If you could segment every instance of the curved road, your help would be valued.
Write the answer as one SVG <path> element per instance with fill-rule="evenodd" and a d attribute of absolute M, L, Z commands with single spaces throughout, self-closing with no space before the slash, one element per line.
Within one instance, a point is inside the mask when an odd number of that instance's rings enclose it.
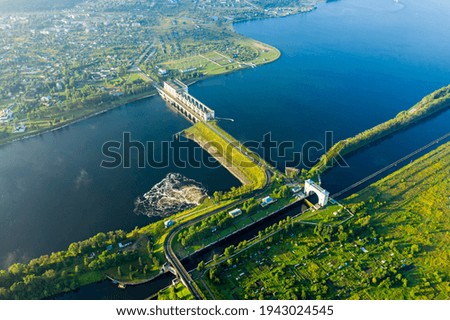
<path fill-rule="evenodd" d="M 242 203 L 246 200 L 251 196 L 258 196 L 265 192 L 270 185 L 271 175 L 272 177 L 272 173 L 266 166 L 265 170 L 266 178 L 266 183 L 264 187 L 256 193 L 252 192 L 246 197 L 240 200 L 216 209 L 204 215 L 200 216 L 182 224 L 178 225 L 173 229 L 169 233 L 165 240 L 164 245 L 164 252 L 167 260 L 175 269 L 182 281 L 197 300 L 203 300 L 203 295 L 199 291 L 190 275 L 184 267 L 177 256 L 173 250 L 171 245 L 173 240 L 175 236 L 179 231 L 196 223 L 202 220 L 220 212 L 231 208 L 237 205 Z"/>

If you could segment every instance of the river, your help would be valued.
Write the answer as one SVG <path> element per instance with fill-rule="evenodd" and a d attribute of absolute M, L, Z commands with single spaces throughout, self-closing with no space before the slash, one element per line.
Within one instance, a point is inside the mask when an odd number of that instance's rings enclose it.
<path fill-rule="evenodd" d="M 162 152 L 160 146 L 161 141 L 172 141 L 172 135 L 187 127 L 191 124 L 181 116 L 168 109 L 160 98 L 150 98 L 127 105 L 56 131 L 0 147 L 0 250 L 0 266 L 5 267 L 16 261 L 26 261 L 37 256 L 66 248 L 71 242 L 85 239 L 99 232 L 119 229 L 130 230 L 137 226 L 143 226 L 156 219 L 133 213 L 135 199 L 148 191 L 170 172 L 177 172 L 202 183 L 211 193 L 215 190 L 227 190 L 233 186 L 239 185 L 239 181 L 221 167 L 214 169 L 204 168 L 179 168 L 172 164 L 160 169 L 149 168 L 138 169 L 136 153 L 132 153 L 131 168 L 104 169 L 100 167 L 102 160 L 108 160 L 102 153 L 102 145 L 108 141 L 122 141 L 122 132 L 130 132 L 132 141 L 155 141 L 155 159 L 161 159 Z M 196 144 L 190 142 L 191 151 Z"/>
<path fill-rule="evenodd" d="M 263 66 L 205 80 L 192 85 L 189 92 L 216 110 L 217 116 L 233 118 L 236 122 L 221 122 L 224 128 L 241 141 L 260 141 L 265 133 L 271 132 L 274 141 L 292 141 L 294 147 L 287 155 L 300 151 L 306 141 L 324 142 L 324 131 L 333 131 L 334 141 L 350 136 L 388 119 L 417 102 L 425 95 L 450 82 L 450 42 L 444 40 L 450 27 L 450 4 L 442 1 L 343 0 L 322 4 L 313 12 L 284 18 L 261 20 L 235 24 L 238 32 L 279 48 L 283 55 L 278 61 Z M 129 169 L 102 169 L 98 166 L 103 158 L 100 147 L 108 140 L 120 140 L 123 132 L 130 131 L 134 140 L 170 140 L 173 134 L 189 126 L 188 122 L 168 109 L 158 96 L 130 104 L 55 132 L 0 147 L 0 222 L 2 226 L 0 237 L 0 260 L 2 266 L 64 248 L 72 241 L 81 240 L 98 232 L 121 228 L 126 230 L 149 223 L 149 218 L 133 214 L 134 199 L 147 191 L 169 172 L 179 172 L 204 184 L 209 191 L 226 190 L 239 182 L 223 169 L 180 169 L 172 166 L 162 169 L 139 169 L 133 166 Z M 334 169 L 323 176 L 323 185 L 334 193 L 449 131 L 450 111 L 446 111 L 345 158 L 350 167 Z M 275 160 L 286 160 L 280 155 L 274 155 Z M 284 161 L 275 164 L 283 170 Z"/>
<path fill-rule="evenodd" d="M 264 134 L 270 132 L 273 140 L 277 142 L 292 142 L 294 148 L 284 157 L 273 151 L 272 156 L 280 170 L 284 170 L 284 161 L 291 159 L 293 151 L 300 152 L 307 141 L 316 141 L 325 147 L 325 131 L 332 131 L 334 142 L 349 137 L 391 118 L 401 111 L 409 108 L 427 94 L 450 83 L 450 42 L 443 40 L 450 23 L 447 17 L 450 12 L 450 3 L 441 1 L 404 0 L 398 3 L 391 0 L 342 0 L 320 5 L 316 11 L 285 18 L 246 22 L 234 25 L 237 32 L 275 46 L 281 50 L 282 57 L 274 63 L 257 68 L 202 81 L 192 87 L 191 92 L 201 100 L 214 107 L 218 115 L 236 119 L 233 123 L 223 122 L 222 126 L 240 141 L 262 141 Z M 334 193 L 389 164 L 449 131 L 450 111 L 446 111 L 350 156 L 345 157 L 349 167 L 334 169 L 326 173 L 322 179 L 325 187 Z M 324 151 L 311 154 L 312 160 Z"/>

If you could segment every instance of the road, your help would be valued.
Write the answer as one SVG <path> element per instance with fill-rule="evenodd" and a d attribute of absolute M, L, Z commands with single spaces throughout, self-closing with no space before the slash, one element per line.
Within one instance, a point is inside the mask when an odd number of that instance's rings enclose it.
<path fill-rule="evenodd" d="M 175 269 L 177 273 L 194 297 L 195 299 L 200 300 L 204 298 L 197 288 L 193 280 L 178 258 L 173 250 L 171 245 L 176 234 L 183 229 L 188 227 L 198 222 L 222 211 L 230 209 L 242 203 L 252 196 L 256 197 L 263 194 L 269 188 L 272 175 L 272 171 L 266 166 L 265 167 L 266 181 L 264 187 L 260 190 L 249 194 L 244 198 L 236 202 L 224 206 L 207 213 L 207 214 L 200 216 L 189 221 L 178 225 L 170 231 L 169 235 L 166 238 L 164 244 L 164 252 L 167 260 Z M 254 158 L 249 155 L 248 156 L 255 162 Z M 226 139 L 229 143 L 233 143 L 227 139 Z M 234 143 L 233 146 L 237 147 Z"/>
<path fill-rule="evenodd" d="M 200 216 L 189 221 L 185 223 L 178 225 L 173 229 L 171 230 L 169 234 L 166 238 L 164 244 L 164 249 L 165 255 L 168 261 L 175 269 L 182 280 L 189 290 L 197 300 L 203 300 L 202 296 L 195 286 L 193 280 L 180 261 L 173 250 L 171 245 L 176 234 L 183 229 L 204 219 L 210 216 L 231 208 L 235 206 L 238 203 L 233 203 L 214 210 L 205 215 Z"/>
<path fill-rule="evenodd" d="M 178 225 L 173 229 L 171 230 L 169 234 L 166 238 L 164 244 L 164 252 L 167 260 L 175 269 L 182 280 L 194 297 L 198 300 L 203 300 L 202 294 L 198 290 L 193 280 L 190 275 L 184 267 L 177 256 L 173 250 L 171 245 L 176 234 L 183 229 L 188 227 L 198 222 L 222 211 L 230 209 L 242 203 L 248 199 L 251 195 L 257 196 L 262 194 L 266 191 L 270 184 L 271 172 L 266 168 L 266 178 L 267 176 L 266 184 L 263 189 L 259 190 L 256 194 L 252 193 L 246 197 L 240 200 L 216 209 L 207 213 L 207 214 L 200 216 L 189 221 Z"/>

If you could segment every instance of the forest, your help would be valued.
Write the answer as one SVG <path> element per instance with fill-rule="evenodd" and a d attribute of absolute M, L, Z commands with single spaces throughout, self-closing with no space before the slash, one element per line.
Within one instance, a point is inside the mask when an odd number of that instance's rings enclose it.
<path fill-rule="evenodd" d="M 121 230 L 98 234 L 88 239 L 70 244 L 67 250 L 56 252 L 33 259 L 27 264 L 15 263 L 6 270 L 0 270 L 0 299 L 39 299 L 48 298 L 54 295 L 73 290 L 83 285 L 105 279 L 107 275 L 120 281 L 131 282 L 150 278 L 158 274 L 164 258 L 163 254 L 155 249 L 155 241 L 148 229 L 156 233 L 158 229 L 162 231 L 162 222 L 149 227 L 134 230 L 128 234 Z"/>

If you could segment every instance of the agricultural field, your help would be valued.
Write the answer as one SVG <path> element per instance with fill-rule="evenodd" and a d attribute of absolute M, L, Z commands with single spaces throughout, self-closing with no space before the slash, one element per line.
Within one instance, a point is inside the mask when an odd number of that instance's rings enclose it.
<path fill-rule="evenodd" d="M 450 292 L 450 240 L 448 226 L 450 222 L 450 142 L 348 198 L 343 202 L 356 216 L 337 227 L 320 222 L 315 225 L 302 224 L 300 219 L 293 220 L 277 232 L 245 247 L 232 255 L 217 260 L 196 271 L 197 282 L 210 299 L 448 299 Z"/>

